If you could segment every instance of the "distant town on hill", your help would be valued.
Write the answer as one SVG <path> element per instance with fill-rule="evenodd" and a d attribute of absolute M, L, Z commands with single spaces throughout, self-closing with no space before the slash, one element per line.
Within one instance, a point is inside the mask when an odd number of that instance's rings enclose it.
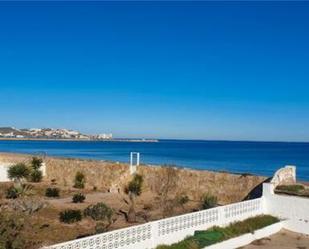
<path fill-rule="evenodd" d="M 18 129 L 14 127 L 0 127 L 0 138 L 15 139 L 66 139 L 89 140 L 109 140 L 113 139 L 113 135 L 111 133 L 105 134 L 106 133 L 101 134 L 91 135 L 83 134 L 78 131 L 66 129 L 41 128 L 32 128 L 28 129 L 24 128 L 22 129 Z"/>
<path fill-rule="evenodd" d="M 111 133 L 93 134 L 95 135 L 83 134 L 79 131 L 68 129 L 64 129 L 56 128 L 58 129 L 50 128 L 29 128 L 31 129 L 26 128 L 20 129 L 13 127 L 0 127 L 0 140 L 91 140 L 110 141 L 133 142 L 157 142 L 160 140 L 154 139 L 150 139 L 138 138 L 134 139 L 122 138 L 113 138 L 113 134 Z"/>

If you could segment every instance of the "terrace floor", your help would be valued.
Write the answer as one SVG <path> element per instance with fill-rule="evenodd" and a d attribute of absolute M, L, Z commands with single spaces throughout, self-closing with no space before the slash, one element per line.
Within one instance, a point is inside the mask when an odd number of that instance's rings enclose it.
<path fill-rule="evenodd" d="M 241 248 L 244 249 L 309 249 L 309 236 L 291 232 L 283 229 L 278 233 L 270 237 L 255 241 L 251 244 Z"/>

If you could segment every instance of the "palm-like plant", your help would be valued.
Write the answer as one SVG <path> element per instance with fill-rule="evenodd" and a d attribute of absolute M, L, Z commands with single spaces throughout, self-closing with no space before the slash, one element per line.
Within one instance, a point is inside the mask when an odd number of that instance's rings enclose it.
<path fill-rule="evenodd" d="M 21 185 L 22 180 L 27 178 L 29 175 L 31 171 L 27 165 L 23 163 L 17 163 L 17 164 L 10 166 L 7 172 L 8 173 L 8 177 L 12 180 L 13 180 L 20 185 Z"/>
<path fill-rule="evenodd" d="M 39 170 L 41 168 L 43 161 L 42 159 L 37 157 L 33 157 L 31 163 L 32 168 L 35 170 Z"/>

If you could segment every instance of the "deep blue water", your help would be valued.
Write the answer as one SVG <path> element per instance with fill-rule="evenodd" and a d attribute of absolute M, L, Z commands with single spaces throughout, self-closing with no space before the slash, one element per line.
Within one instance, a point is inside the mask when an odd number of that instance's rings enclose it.
<path fill-rule="evenodd" d="M 243 142 L 211 141 L 173 140 L 161 140 L 157 143 L 137 142 L 107 142 L 83 141 L 0 141 L 0 151 L 5 152 L 30 153 L 45 153 L 52 156 L 84 158 L 102 160 L 109 160 L 125 162 L 129 162 L 129 152 L 134 151 L 141 152 L 141 162 L 147 164 L 170 164 L 198 169 L 207 169 L 211 170 L 258 174 L 259 175 L 272 176 L 276 169 L 288 164 L 297 165 L 297 171 L 298 179 L 303 180 L 309 180 L 309 143 L 292 143 L 270 142 Z"/>

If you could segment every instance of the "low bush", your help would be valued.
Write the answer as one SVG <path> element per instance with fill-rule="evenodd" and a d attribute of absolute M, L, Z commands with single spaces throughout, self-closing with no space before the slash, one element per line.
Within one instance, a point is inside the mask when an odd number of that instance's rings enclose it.
<path fill-rule="evenodd" d="M 0 248 L 3 249 L 24 249 L 29 248 L 30 240 L 25 238 L 24 230 L 25 226 L 25 217 L 22 215 L 18 213 L 14 212 L 10 212 L 2 210 L 0 213 Z"/>
<path fill-rule="evenodd" d="M 176 200 L 178 204 L 184 208 L 184 205 L 189 202 L 189 197 L 186 195 L 181 195 L 177 197 Z"/>
<path fill-rule="evenodd" d="M 6 191 L 6 198 L 9 199 L 15 199 L 19 196 L 19 192 L 18 189 L 17 189 L 13 186 L 9 187 Z"/>
<path fill-rule="evenodd" d="M 80 210 L 69 209 L 59 213 L 59 218 L 61 222 L 70 224 L 71 223 L 77 222 L 82 220 L 82 214 Z"/>
<path fill-rule="evenodd" d="M 19 198 L 11 203 L 11 207 L 16 211 L 26 213 L 24 214 L 30 215 L 38 211 L 46 206 L 46 203 L 39 198 L 37 197 L 22 197 L 24 198 Z"/>
<path fill-rule="evenodd" d="M 108 228 L 108 224 L 107 224 L 103 222 L 97 222 L 95 226 L 95 233 L 97 234 L 107 232 Z"/>
<path fill-rule="evenodd" d="M 86 198 L 85 195 L 84 195 L 81 193 L 76 193 L 78 194 L 74 194 L 72 200 L 73 203 L 80 203 L 84 202 L 85 198 Z"/>
<path fill-rule="evenodd" d="M 189 248 L 200 249 L 213 244 L 232 238 L 248 233 L 251 233 L 257 230 L 275 223 L 280 221 L 278 218 L 268 215 L 261 215 L 238 222 L 233 223 L 226 227 L 214 227 L 209 229 L 205 231 L 196 231 L 193 236 L 188 237 L 184 240 L 169 246 L 163 245 L 157 247 L 157 249 L 187 249 Z"/>
<path fill-rule="evenodd" d="M 41 182 L 41 181 L 43 177 L 42 171 L 40 170 L 39 170 L 35 169 L 37 170 L 32 170 L 29 177 L 31 179 L 28 179 L 32 182 Z"/>
<path fill-rule="evenodd" d="M 85 175 L 81 172 L 77 172 L 75 176 L 74 182 L 74 186 L 75 188 L 79 188 L 81 189 L 85 187 L 85 180 L 86 182 Z"/>
<path fill-rule="evenodd" d="M 302 185 L 295 184 L 293 185 L 280 185 L 276 187 L 276 190 L 290 192 L 295 192 L 297 193 L 305 189 L 306 188 Z"/>
<path fill-rule="evenodd" d="M 60 190 L 57 188 L 47 188 L 45 194 L 45 196 L 50 197 L 59 197 Z"/>
<path fill-rule="evenodd" d="M 33 188 L 34 187 L 28 184 L 20 184 L 22 185 L 17 185 L 9 187 L 6 191 L 6 198 L 9 199 L 15 199 L 19 197 L 21 197 L 30 196 L 34 194 Z"/>
<path fill-rule="evenodd" d="M 103 221 L 105 220 L 109 222 L 111 222 L 111 219 L 113 214 L 113 210 L 105 204 L 102 202 L 98 203 L 97 204 L 88 206 L 84 211 L 84 215 L 87 216 L 91 217 L 92 219 L 97 221 L 99 220 Z"/>
<path fill-rule="evenodd" d="M 205 194 L 202 199 L 202 209 L 207 209 L 212 208 L 217 206 L 217 197 L 214 196 L 209 194 Z"/>

